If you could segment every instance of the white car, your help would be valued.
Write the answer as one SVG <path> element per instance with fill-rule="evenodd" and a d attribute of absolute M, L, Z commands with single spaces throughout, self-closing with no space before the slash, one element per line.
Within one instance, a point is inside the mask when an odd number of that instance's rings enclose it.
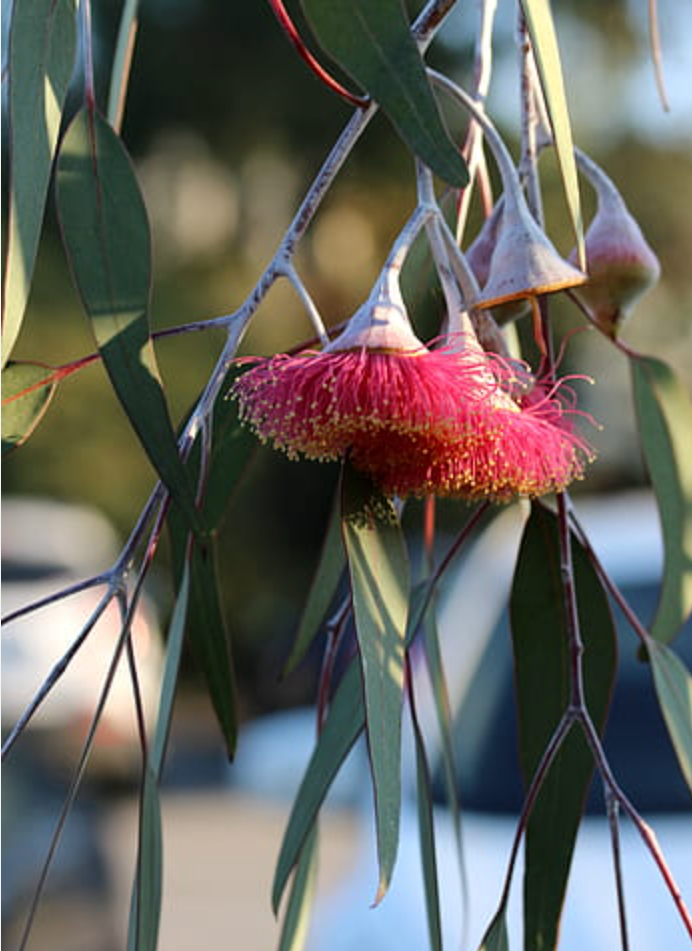
<path fill-rule="evenodd" d="M 35 497 L 11 497 L 2 501 L 2 612 L 4 618 L 27 605 L 107 570 L 120 552 L 116 533 L 104 516 L 92 509 Z M 2 731 L 6 736 L 101 601 L 106 589 L 102 584 L 70 596 L 2 626 Z M 74 763 L 91 723 L 121 626 L 118 606 L 112 602 L 31 720 L 28 731 L 35 753 L 39 747 L 61 767 Z M 97 733 L 92 766 L 114 775 L 136 774 L 141 760 L 132 685 L 123 653 Z M 148 715 L 153 713 L 163 666 L 163 646 L 157 615 L 152 603 L 146 598 L 135 615 L 132 634 L 142 696 Z M 25 735 L 16 741 L 19 747 L 28 739 Z"/>
<path fill-rule="evenodd" d="M 513 681 L 506 606 L 514 562 L 526 510 L 516 505 L 502 512 L 446 582 L 439 615 L 439 629 L 458 731 L 465 885 L 460 880 L 454 831 L 448 809 L 440 803 L 436 812 L 437 856 L 441 894 L 444 947 L 476 951 L 499 902 L 523 794 L 517 763 Z M 655 701 L 650 673 L 637 658 L 638 641 L 617 617 L 621 645 L 616 687 L 605 744 L 617 779 L 654 830 L 688 907 L 692 904 L 692 802 L 675 759 Z M 371 801 L 363 811 L 361 855 L 337 889 L 318 905 L 308 943 L 309 951 L 422 951 L 429 947 L 415 803 L 415 768 L 409 741 L 405 741 L 404 796 L 399 853 L 390 890 L 376 909 L 371 907 L 378 882 Z M 658 517 L 652 496 L 636 492 L 576 504 L 577 512 L 601 561 L 644 620 L 651 618 L 660 582 L 662 555 Z M 621 948 L 610 837 L 599 788 L 595 789 L 581 827 L 569 882 L 559 942 L 560 951 L 611 951 Z M 632 824 L 621 822 L 621 843 L 627 918 L 632 949 L 680 951 L 691 943 L 654 863 Z M 523 871 L 520 861 L 514 873 L 507 920 L 510 949 L 522 948 L 521 900 Z M 692 658 L 692 625 L 688 624 L 674 646 L 690 665 Z M 427 730 L 434 718 L 432 698 L 419 690 L 420 715 Z"/>

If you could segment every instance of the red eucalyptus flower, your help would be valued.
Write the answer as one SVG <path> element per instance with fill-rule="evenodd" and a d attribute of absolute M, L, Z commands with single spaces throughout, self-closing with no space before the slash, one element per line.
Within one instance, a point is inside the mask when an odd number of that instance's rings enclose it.
<path fill-rule="evenodd" d="M 540 383 L 527 392 L 527 372 L 483 351 L 475 338 L 464 333 L 461 348 L 448 346 L 430 351 L 410 328 L 401 296 L 391 286 L 380 285 L 375 296 L 356 313 L 344 332 L 321 352 L 306 351 L 294 356 L 280 354 L 260 361 L 235 382 L 232 393 L 239 403 L 241 417 L 262 440 L 294 457 L 332 461 L 348 454 L 353 466 L 369 473 L 384 491 L 402 496 L 430 494 L 507 499 L 518 495 L 535 496 L 562 489 L 582 472 L 590 450 L 572 428 L 573 408 L 568 406 L 556 386 L 551 391 Z M 509 394 L 521 383 L 525 394 L 515 398 Z"/>

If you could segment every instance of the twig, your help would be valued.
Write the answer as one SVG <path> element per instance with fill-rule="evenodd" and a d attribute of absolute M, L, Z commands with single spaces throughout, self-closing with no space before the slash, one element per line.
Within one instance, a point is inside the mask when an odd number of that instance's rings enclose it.
<path fill-rule="evenodd" d="M 487 215 L 491 212 L 492 198 L 483 148 L 483 133 L 475 117 L 471 117 L 462 151 L 467 163 L 469 174 L 469 184 L 460 194 L 458 206 L 455 233 L 457 243 L 461 246 L 468 215 L 474 183 L 479 179 L 481 186 L 481 195 Z M 488 0 L 480 5 L 480 25 L 477 33 L 474 66 L 474 84 L 473 99 L 483 107 L 489 88 L 492 71 L 492 35 L 498 0 Z"/>
<path fill-rule="evenodd" d="M 2 745 L 2 760 L 4 760 L 42 703 L 55 686 L 94 628 L 116 593 L 113 589 L 109 588 L 69 648 L 53 667 L 8 735 Z"/>
<path fill-rule="evenodd" d="M 58 818 L 44 862 L 33 894 L 19 946 L 18 951 L 24 951 L 28 942 L 35 917 L 51 865 L 56 852 L 71 808 L 75 800 L 82 782 L 97 729 L 99 725 L 126 642 L 130 635 L 130 630 L 133 614 L 132 606 L 127 615 L 127 623 L 121 631 L 112 656 L 90 727 L 79 758 L 64 802 Z"/>
<path fill-rule="evenodd" d="M 606 783 L 604 790 L 607 814 L 611 837 L 611 850 L 613 857 L 615 880 L 622 951 L 629 951 L 629 944 L 622 864 L 621 859 L 619 828 L 619 804 L 610 787 Z"/>
<path fill-rule="evenodd" d="M 570 520 L 577 532 L 579 539 L 600 579 L 618 605 L 633 630 L 644 644 L 649 638 L 648 632 L 637 616 L 616 584 L 601 562 L 580 522 L 577 517 L 575 510 L 571 507 L 569 513 Z"/>
<path fill-rule="evenodd" d="M 660 37 L 657 0 L 649 0 L 648 5 L 649 27 L 652 57 L 654 69 L 656 84 L 662 107 L 666 113 L 670 110 L 670 105 L 665 86 L 665 82 L 663 72 Z"/>

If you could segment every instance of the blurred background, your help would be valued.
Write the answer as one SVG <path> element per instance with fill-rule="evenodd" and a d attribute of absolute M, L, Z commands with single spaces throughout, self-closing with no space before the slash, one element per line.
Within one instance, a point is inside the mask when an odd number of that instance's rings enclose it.
<path fill-rule="evenodd" d="M 301 198 L 351 111 L 348 106 L 323 87 L 295 54 L 265 3 L 228 4 L 217 0 L 150 0 L 142 5 L 123 132 L 137 168 L 151 218 L 155 259 L 152 324 L 155 330 L 231 312 L 243 301 L 275 250 Z M 659 3 L 663 68 L 671 109 L 664 111 L 656 89 L 645 0 L 573 0 L 559 4 L 558 27 L 576 140 L 614 179 L 662 263 L 662 282 L 641 302 L 622 336 L 632 347 L 670 361 L 692 387 L 692 218 L 689 213 L 692 183 L 691 7 L 668 0 Z M 224 594 L 240 686 L 242 720 L 307 703 L 313 698 L 317 663 L 308 663 L 288 678 L 280 677 L 318 554 L 338 475 L 335 467 L 288 462 L 282 455 L 259 449 L 250 474 L 231 502 L 219 548 Z M 3 496 L 37 496 L 92 506 L 102 513 L 117 542 L 128 535 L 153 485 L 153 476 L 99 366 L 92 366 L 63 383 L 47 416 L 30 441 L 3 464 Z M 300 249 L 297 267 L 327 322 L 334 325 L 349 316 L 367 295 L 392 239 L 412 210 L 415 194 L 410 157 L 381 115 L 370 126 L 329 195 Z M 590 492 L 640 486 L 645 478 L 634 431 L 626 361 L 605 339 L 591 331 L 572 338 L 566 362 L 597 381 L 579 395 L 604 429 L 588 434 L 600 453 L 583 489 Z M 70 279 L 50 202 L 28 314 L 14 357 L 58 365 L 91 352 L 94 343 Z M 186 656 L 177 725 L 179 759 L 171 764 L 169 782 L 202 785 L 226 777 L 220 743 L 193 664 Z M 214 331 L 159 341 L 157 352 L 175 420 L 182 418 L 201 388 L 223 342 Z M 244 353 L 267 353 L 290 347 L 311 334 L 305 314 L 291 289 L 279 284 L 269 293 L 243 345 Z M 516 151 L 518 92 L 515 79 L 514 4 L 500 3 L 489 110 Z M 433 47 L 429 59 L 464 83 L 471 82 L 477 3 L 461 3 Z M 121 5 L 113 0 L 94 3 L 99 91 L 104 96 Z M 571 248 L 558 175 L 547 162 L 543 181 L 550 234 L 565 255 Z M 172 596 L 163 569 L 148 594 L 155 629 L 164 630 Z M 554 303 L 555 323 L 565 331 L 584 324 L 569 302 Z M 464 521 L 463 507 L 448 502 L 440 506 L 440 525 L 449 531 Z M 267 883 L 280 835 L 279 822 L 265 859 Z M 420 506 L 412 504 L 406 518 L 413 529 L 421 522 Z M 594 198 L 585 184 L 582 193 L 588 220 Z M 3 16 L 3 59 L 8 18 Z M 95 554 L 92 571 L 105 567 Z M 122 807 L 132 820 L 132 800 Z M 44 545 L 45 523 L 35 544 Z M 121 849 L 123 838 L 109 826 Z"/>

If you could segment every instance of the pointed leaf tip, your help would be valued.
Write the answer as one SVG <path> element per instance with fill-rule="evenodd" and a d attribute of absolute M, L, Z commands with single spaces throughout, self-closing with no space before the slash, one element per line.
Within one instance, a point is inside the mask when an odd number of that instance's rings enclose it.
<path fill-rule="evenodd" d="M 343 475 L 343 530 L 351 580 L 355 621 L 363 677 L 367 730 L 375 803 L 380 878 L 375 903 L 381 900 L 389 885 L 398 849 L 401 802 L 401 738 L 404 683 L 404 657 L 409 595 L 409 574 L 407 554 L 402 532 L 392 502 L 380 496 L 367 478 L 346 464 Z"/>
<path fill-rule="evenodd" d="M 2 455 L 22 445 L 35 429 L 46 412 L 57 387 L 56 383 L 52 378 L 52 368 L 37 364 L 18 362 L 9 362 L 2 371 Z"/>

